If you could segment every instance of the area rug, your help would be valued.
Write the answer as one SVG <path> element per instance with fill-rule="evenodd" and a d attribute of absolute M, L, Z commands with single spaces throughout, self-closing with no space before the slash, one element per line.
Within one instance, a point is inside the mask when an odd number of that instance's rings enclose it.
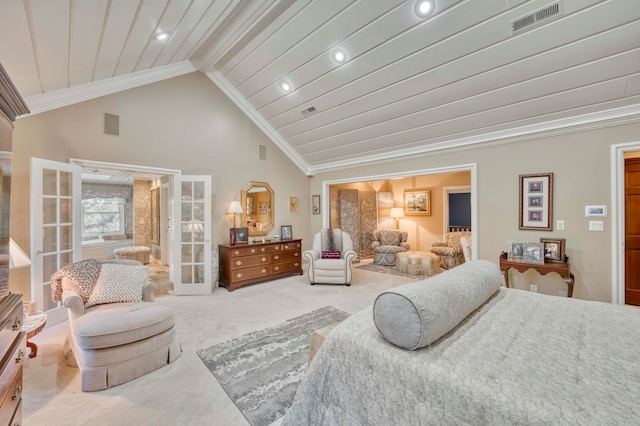
<path fill-rule="evenodd" d="M 266 426 L 285 414 L 292 403 L 294 395 L 306 372 L 311 336 L 312 332 L 329 325 L 343 320 L 350 315 L 331 306 L 327 306 L 286 321 L 273 327 L 253 332 L 207 348 L 198 350 L 197 353 L 250 424 L 254 426 Z"/>
<path fill-rule="evenodd" d="M 387 274 L 400 276 L 413 279 L 419 279 L 421 280 L 429 277 L 418 275 L 410 275 L 404 272 L 399 271 L 393 266 L 379 265 L 372 263 L 366 263 L 356 267 L 359 269 L 375 272 Z"/>

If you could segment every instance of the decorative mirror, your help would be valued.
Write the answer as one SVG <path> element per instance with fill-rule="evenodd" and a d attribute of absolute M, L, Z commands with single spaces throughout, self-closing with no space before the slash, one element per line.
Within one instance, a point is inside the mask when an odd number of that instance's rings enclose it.
<path fill-rule="evenodd" d="M 247 226 L 250 237 L 259 236 L 266 236 L 270 232 L 274 225 L 274 193 L 271 187 L 266 182 L 258 182 L 250 181 L 243 189 L 241 195 L 241 201 L 242 209 L 241 220 L 242 226 Z"/>

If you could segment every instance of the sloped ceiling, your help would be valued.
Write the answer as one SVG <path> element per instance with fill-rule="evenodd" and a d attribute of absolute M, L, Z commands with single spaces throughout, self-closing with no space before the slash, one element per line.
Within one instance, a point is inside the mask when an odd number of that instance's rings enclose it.
<path fill-rule="evenodd" d="M 3 0 L 0 4 L 0 60 L 34 114 L 193 71 L 204 72 L 307 174 L 370 162 L 491 143 L 502 143 L 553 134 L 640 120 L 640 0 L 433 0 L 434 13 L 425 18 L 416 15 L 416 1 L 378 0 Z M 339 65 L 331 57 L 336 48 L 345 52 L 348 61 Z M 170 34 L 165 42 L 153 39 L 159 31 Z M 279 85 L 284 79 L 293 87 L 287 94 Z"/>

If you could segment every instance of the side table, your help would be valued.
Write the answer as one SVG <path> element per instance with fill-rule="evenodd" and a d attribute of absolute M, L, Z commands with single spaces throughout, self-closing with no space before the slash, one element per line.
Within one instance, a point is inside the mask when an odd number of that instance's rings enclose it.
<path fill-rule="evenodd" d="M 565 262 L 559 263 L 546 262 L 543 264 L 539 264 L 515 262 L 510 262 L 507 258 L 507 254 L 503 252 L 500 257 L 500 268 L 502 273 L 505 278 L 505 284 L 508 289 L 509 285 L 508 276 L 508 271 L 512 268 L 522 273 L 529 269 L 535 269 L 539 274 L 544 275 L 551 272 L 557 273 L 567 285 L 568 289 L 567 293 L 567 297 L 572 297 L 574 282 L 574 276 L 570 270 L 570 264 L 569 257 L 565 255 Z"/>
<path fill-rule="evenodd" d="M 43 330 L 46 324 L 47 317 L 45 312 L 40 312 L 33 315 L 25 316 L 24 319 L 23 331 L 26 333 L 27 339 L 26 345 L 30 349 L 29 358 L 33 358 L 37 356 L 37 345 L 34 343 L 29 341 L 29 339 L 35 336 Z"/>

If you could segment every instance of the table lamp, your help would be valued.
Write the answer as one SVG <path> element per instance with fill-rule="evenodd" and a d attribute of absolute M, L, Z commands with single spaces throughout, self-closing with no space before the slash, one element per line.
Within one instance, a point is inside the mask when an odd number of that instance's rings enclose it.
<path fill-rule="evenodd" d="M 403 208 L 392 208 L 390 213 L 390 217 L 395 219 L 395 228 L 399 230 L 399 218 L 404 217 L 404 213 Z"/>
<path fill-rule="evenodd" d="M 236 225 L 236 215 L 240 213 L 242 213 L 242 208 L 239 201 L 238 201 L 234 199 L 229 205 L 227 212 L 229 214 L 234 214 L 234 221 L 233 226 L 235 229 Z"/>

